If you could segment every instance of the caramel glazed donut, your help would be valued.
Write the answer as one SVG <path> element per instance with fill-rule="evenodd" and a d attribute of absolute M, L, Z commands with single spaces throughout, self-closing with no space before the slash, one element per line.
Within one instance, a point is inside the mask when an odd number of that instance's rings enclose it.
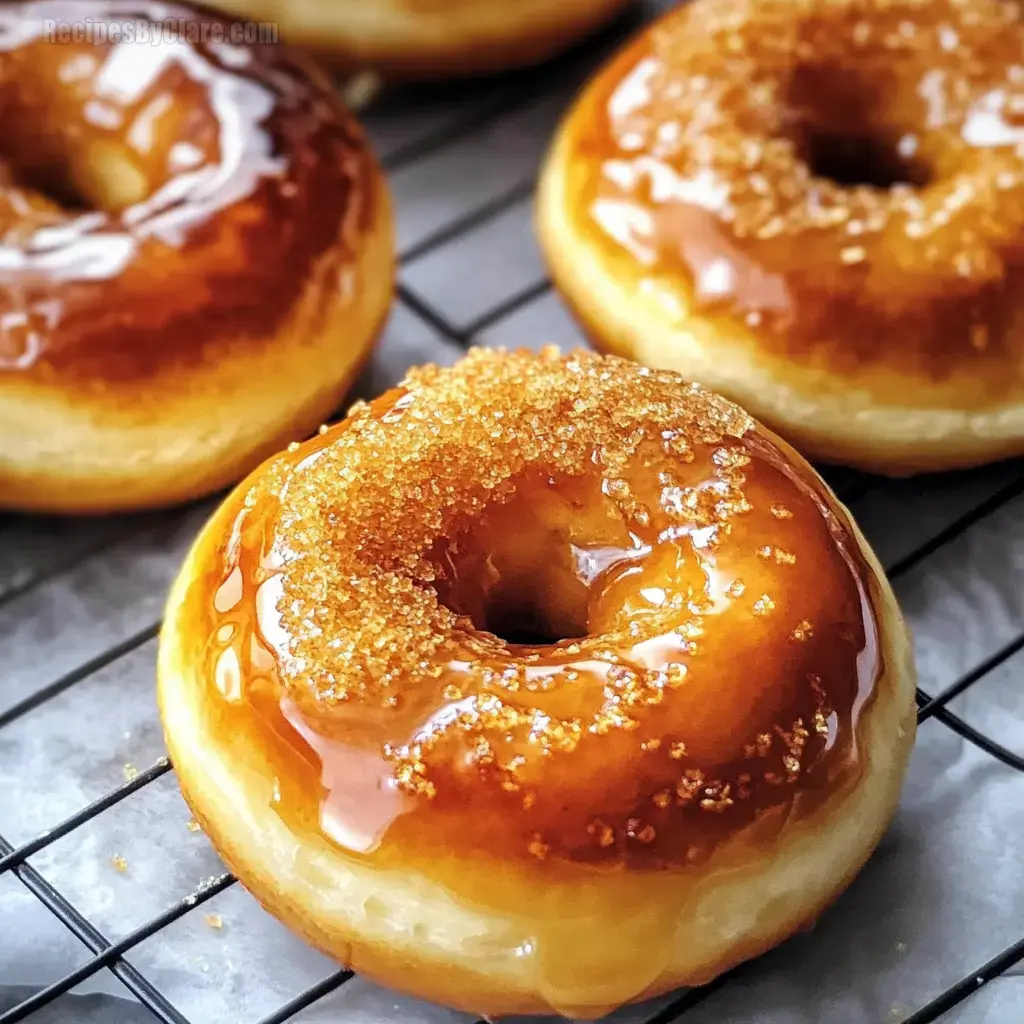
<path fill-rule="evenodd" d="M 1019 5 L 985 0 L 697 0 L 670 13 L 623 50 L 593 81 L 560 129 L 542 179 L 538 219 L 544 250 L 555 280 L 600 347 L 679 372 L 741 403 L 811 456 L 895 474 L 963 466 L 1024 452 L 1024 41 Z"/>
<path fill-rule="evenodd" d="M 4 145 L 0 176 L 0 506 L 88 512 L 174 503 L 234 482 L 293 437 L 312 431 L 330 413 L 366 356 L 390 302 L 394 259 L 390 207 L 381 173 L 358 126 L 320 73 L 281 45 L 234 43 L 245 25 L 181 4 L 145 2 L 119 6 L 116 0 L 39 0 L 0 5 L 0 88 Z M 161 35 L 136 33 L 112 42 L 107 27 L 131 21 L 170 29 Z M 60 34 L 84 23 L 96 34 L 68 43 Z M 198 43 L 181 26 L 198 25 L 205 31 Z"/>
<path fill-rule="evenodd" d="M 391 78 L 435 79 L 506 70 L 543 61 L 609 21 L 631 0 L 405 0 L 217 0 L 218 6 L 248 17 L 278 24 L 285 39 L 311 49 L 337 67 L 368 67 Z"/>
<path fill-rule="evenodd" d="M 844 889 L 874 847 L 894 811 L 915 731 L 914 672 L 906 629 L 883 572 L 846 511 L 803 459 L 735 406 L 667 372 L 654 372 L 609 356 L 477 352 L 453 369 L 426 367 L 328 432 L 268 462 L 229 497 L 198 539 L 172 592 L 159 654 L 159 698 L 168 743 L 186 799 L 230 867 L 265 906 L 314 945 L 370 978 L 478 1015 L 558 1011 L 588 1017 L 677 986 L 703 982 L 808 924 Z"/>

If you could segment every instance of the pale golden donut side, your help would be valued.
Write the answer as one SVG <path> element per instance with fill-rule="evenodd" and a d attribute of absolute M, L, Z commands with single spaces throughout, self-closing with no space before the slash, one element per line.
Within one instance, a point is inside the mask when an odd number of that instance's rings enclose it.
<path fill-rule="evenodd" d="M 849 527 L 876 582 L 880 653 L 886 672 L 860 722 L 865 769 L 854 786 L 833 794 L 815 814 L 801 819 L 770 850 L 739 835 L 723 845 L 706 865 L 684 873 L 581 870 L 573 884 L 554 892 L 520 863 L 493 861 L 494 884 L 522 894 L 520 918 L 503 920 L 412 870 L 385 872 L 328 844 L 318 835 L 296 835 L 271 808 L 273 780 L 254 752 L 233 750 L 230 755 L 209 718 L 203 697 L 209 684 L 184 657 L 183 610 L 187 592 L 229 527 L 226 504 L 198 538 L 170 594 L 158 662 L 158 693 L 167 742 L 186 801 L 240 880 L 266 908 L 316 947 L 373 980 L 408 993 L 470 1012 L 494 1015 L 555 1012 L 590 1018 L 629 1002 L 709 980 L 742 961 L 762 953 L 816 917 L 838 896 L 874 849 L 894 813 L 915 733 L 914 674 L 910 637 L 880 565 L 852 520 Z M 497 952 L 493 938 L 525 930 L 536 937 L 536 954 L 528 958 Z"/>
<path fill-rule="evenodd" d="M 317 52 L 335 66 L 367 67 L 393 78 L 445 78 L 511 69 L 543 61 L 603 25 L 628 4 L 631 0 L 563 0 L 557 4 L 544 0 L 437 0 L 425 3 L 394 0 L 370 3 L 354 0 L 216 0 L 219 7 L 258 21 L 265 20 L 277 23 L 284 39 Z"/>
<path fill-rule="evenodd" d="M 264 338 L 218 339 L 218 360 L 184 370 L 165 373 L 149 384 L 137 386 L 123 406 L 110 394 L 65 396 L 61 391 L 15 376 L 0 380 L 0 506 L 47 512 L 99 513 L 164 506 L 187 501 L 229 485 L 289 441 L 313 432 L 333 411 L 366 360 L 390 308 L 394 273 L 391 207 L 387 191 L 378 187 L 372 226 L 362 237 L 356 259 L 344 253 L 340 258 L 351 266 L 360 287 L 349 297 L 336 288 L 338 254 L 328 252 L 312 270 L 301 295 L 281 324 Z"/>
<path fill-rule="evenodd" d="M 537 195 L 536 225 L 547 265 L 558 289 L 598 349 L 631 358 L 651 367 L 673 370 L 735 401 L 794 444 L 804 456 L 895 476 L 967 467 L 1024 453 L 1024 390 L 1014 401 L 966 412 L 957 399 L 965 384 L 962 370 L 942 382 L 914 379 L 880 366 L 854 375 L 801 366 L 768 355 L 753 333 L 735 324 L 726 335 L 694 310 L 692 291 L 683 281 L 649 278 L 639 264 L 629 269 L 623 259 L 614 262 L 577 229 L 573 213 L 584 171 L 574 165 L 576 126 L 572 110 L 560 126 L 545 163 Z M 903 403 L 908 387 L 913 389 L 914 404 Z"/>

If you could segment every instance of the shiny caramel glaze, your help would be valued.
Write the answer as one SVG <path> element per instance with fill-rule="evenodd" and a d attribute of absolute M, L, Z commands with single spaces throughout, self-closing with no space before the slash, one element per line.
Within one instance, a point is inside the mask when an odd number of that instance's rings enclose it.
<path fill-rule="evenodd" d="M 240 339 L 270 337 L 316 277 L 332 303 L 355 289 L 354 258 L 375 213 L 376 168 L 360 130 L 326 79 L 285 46 L 233 42 L 231 20 L 203 9 L 176 3 L 142 2 L 126 6 L 111 0 L 18 0 L 0 5 L 0 324 L 0 383 L 7 374 L 45 381 L 67 381 L 92 390 L 133 386 L 141 380 L 212 359 Z M 152 37 L 103 43 L 49 41 L 46 26 L 104 22 L 170 24 L 178 34 L 155 45 Z"/>
<path fill-rule="evenodd" d="M 266 759 L 277 813 L 299 834 L 316 836 L 384 867 L 401 865 L 420 849 L 423 869 L 469 893 L 488 879 L 465 871 L 476 855 L 519 859 L 555 876 L 581 863 L 652 868 L 700 864 L 727 838 L 743 832 L 774 836 L 859 780 L 858 722 L 882 675 L 875 586 L 842 510 L 811 470 L 736 407 L 666 372 L 655 373 L 614 358 L 474 352 L 454 369 L 425 368 L 342 423 L 266 465 L 224 505 L 178 616 L 184 663 L 194 665 L 214 734 Z"/>
<path fill-rule="evenodd" d="M 765 352 L 847 373 L 879 366 L 911 371 L 930 381 L 962 375 L 964 404 L 994 400 L 1020 383 L 1006 365 L 1019 365 L 1024 345 L 1019 298 L 1024 291 L 1024 37 L 1018 4 L 981 0 L 701 0 L 678 7 L 624 49 L 586 91 L 572 119 L 573 222 L 628 276 L 682 286 L 680 310 L 717 324 L 726 337 L 752 336 Z"/>

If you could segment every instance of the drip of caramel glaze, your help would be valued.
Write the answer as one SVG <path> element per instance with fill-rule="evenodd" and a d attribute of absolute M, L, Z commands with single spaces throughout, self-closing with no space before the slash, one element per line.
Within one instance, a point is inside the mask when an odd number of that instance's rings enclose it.
<path fill-rule="evenodd" d="M 0 376 L 15 374 L 43 381 L 69 380 L 86 389 L 128 387 L 175 367 L 215 358 L 230 343 L 269 337 L 301 297 L 313 273 L 327 275 L 332 302 L 355 287 L 353 263 L 374 212 L 375 166 L 360 130 L 327 80 L 286 47 L 265 43 L 243 44 L 245 25 L 187 5 L 146 1 L 125 7 L 112 0 L 17 0 L 0 6 Z M 99 29 L 127 25 L 131 32 L 96 43 L 48 39 L 46 25 L 79 25 L 87 18 Z"/>
<path fill-rule="evenodd" d="M 739 409 L 668 372 L 654 372 L 614 358 L 474 352 L 454 369 L 419 368 L 397 389 L 354 410 L 346 421 L 275 459 L 232 497 L 217 519 L 224 527 L 185 599 L 181 630 L 217 734 L 265 756 L 277 811 L 291 827 L 387 867 L 417 860 L 424 871 L 467 891 L 474 856 L 520 859 L 548 873 L 622 865 L 644 870 L 701 864 L 721 843 L 742 832 L 777 833 L 861 777 L 858 723 L 882 673 L 874 583 L 843 512 L 812 471 L 778 446 Z M 518 624 L 549 639 L 531 646 L 509 642 L 488 629 Z"/>
<path fill-rule="evenodd" d="M 700 0 L 675 9 L 623 50 L 597 78 L 574 115 L 571 160 L 575 182 L 571 213 L 580 231 L 626 272 L 665 287 L 684 285 L 679 307 L 714 323 L 727 337 L 749 332 L 766 352 L 847 374 L 876 365 L 911 371 L 928 381 L 963 375 L 965 405 L 988 402 L 1019 385 L 1006 363 L 1023 359 L 1020 296 L 1024 290 L 1024 33 L 1017 4 L 978 0 Z"/>

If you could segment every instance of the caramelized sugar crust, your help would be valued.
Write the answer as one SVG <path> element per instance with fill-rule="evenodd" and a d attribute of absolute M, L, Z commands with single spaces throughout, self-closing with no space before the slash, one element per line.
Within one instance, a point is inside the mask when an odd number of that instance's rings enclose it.
<path fill-rule="evenodd" d="M 230 340 L 270 337 L 303 295 L 313 275 L 327 282 L 331 303 L 355 290 L 355 256 L 380 207 L 375 166 L 359 128 L 326 80 L 285 46 L 235 41 L 242 26 L 212 12 L 181 4 L 143 1 L 126 7 L 112 0 L 17 0 L 0 6 L 0 373 L 46 382 L 69 380 L 88 390 L 122 387 L 215 357 Z M 86 22 L 171 24 L 178 35 L 157 45 L 142 38 L 73 43 L 47 40 L 46 26 Z"/>
<path fill-rule="evenodd" d="M 667 372 L 650 371 L 613 357 L 476 351 L 453 369 L 423 368 L 372 404 L 357 406 L 346 421 L 269 463 L 225 505 L 180 614 L 185 659 L 196 666 L 203 703 L 225 743 L 260 749 L 274 778 L 275 809 L 292 827 L 385 865 L 400 865 L 419 849 L 427 873 L 451 872 L 460 892 L 475 884 L 463 869 L 477 854 L 524 860 L 547 872 L 578 862 L 651 868 L 700 863 L 725 839 L 743 831 L 776 834 L 861 777 L 858 724 L 882 673 L 875 585 L 842 509 L 809 468 L 736 407 Z M 440 844 L 455 857 L 429 856 Z"/>
<path fill-rule="evenodd" d="M 960 373 L 978 384 L 976 398 L 990 401 L 1018 384 L 1005 366 L 1022 358 L 1021 292 L 1024 287 L 1024 33 L 1018 4 L 977 0 L 700 0 L 678 7 L 629 46 L 598 77 L 573 117 L 573 174 L 579 187 L 572 214 L 584 234 L 633 276 L 682 285 L 681 307 L 735 335 L 738 326 L 771 353 L 844 371 L 883 365 L 938 380 Z"/>

